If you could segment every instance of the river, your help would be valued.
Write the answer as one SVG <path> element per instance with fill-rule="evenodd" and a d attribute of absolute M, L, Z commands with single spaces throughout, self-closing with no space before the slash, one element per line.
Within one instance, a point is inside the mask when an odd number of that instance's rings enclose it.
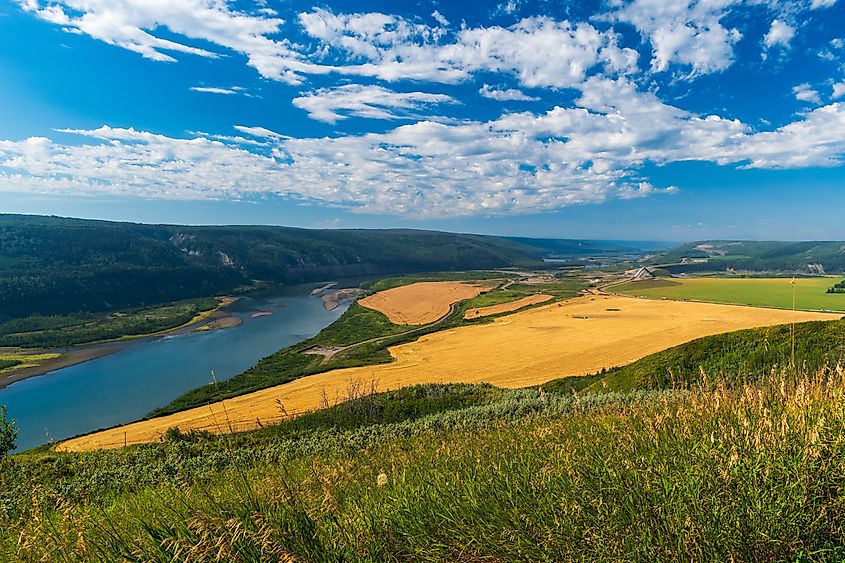
<path fill-rule="evenodd" d="M 319 298 L 309 295 L 314 285 L 293 287 L 285 291 L 258 297 L 244 297 L 227 310 L 244 321 L 240 326 L 208 332 L 196 332 L 139 341 L 114 354 L 21 381 L 0 390 L 0 405 L 7 405 L 9 418 L 15 418 L 19 433 L 17 443 L 18 451 L 81 434 L 139 419 L 154 409 L 165 405 L 188 390 L 211 382 L 212 370 L 218 380 L 228 379 L 252 366 L 261 358 L 277 350 L 313 336 L 340 316 L 347 304 L 327 312 Z M 254 311 L 273 311 L 272 315 L 252 317 Z"/>

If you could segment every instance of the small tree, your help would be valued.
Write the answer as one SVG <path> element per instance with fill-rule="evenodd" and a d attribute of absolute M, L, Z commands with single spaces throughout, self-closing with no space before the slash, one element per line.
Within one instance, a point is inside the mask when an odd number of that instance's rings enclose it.
<path fill-rule="evenodd" d="M 7 420 L 7 408 L 4 406 L 0 406 L 0 459 L 5 458 L 8 454 L 10 452 L 15 449 L 15 445 L 18 433 L 15 419 Z"/>

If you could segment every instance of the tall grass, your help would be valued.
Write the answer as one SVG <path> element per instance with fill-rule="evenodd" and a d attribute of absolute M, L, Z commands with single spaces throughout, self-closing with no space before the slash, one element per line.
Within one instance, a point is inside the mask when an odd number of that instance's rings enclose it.
<path fill-rule="evenodd" d="M 194 460 L 141 486 L 102 487 L 103 497 L 71 500 L 57 487 L 48 494 L 32 489 L 31 504 L 18 516 L 8 515 L 0 536 L 0 547 L 10 560 L 248 561 L 714 561 L 841 560 L 845 555 L 845 371 L 838 367 L 795 377 L 784 371 L 754 383 L 729 387 L 722 383 L 695 390 L 576 396 L 525 390 L 505 393 L 500 399 L 397 423 L 369 425 L 347 430 L 319 428 L 291 439 L 279 434 L 241 448 L 237 438 L 183 440 L 112 454 L 95 454 L 81 459 L 100 461 L 117 481 L 145 456 L 154 466 L 163 458 Z M 213 472 L 185 451 L 223 459 Z"/>

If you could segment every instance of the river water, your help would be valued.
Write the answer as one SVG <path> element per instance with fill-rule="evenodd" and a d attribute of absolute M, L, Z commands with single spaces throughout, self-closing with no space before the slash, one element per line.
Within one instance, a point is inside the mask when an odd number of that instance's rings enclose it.
<path fill-rule="evenodd" d="M 244 297 L 228 310 L 244 321 L 240 326 L 215 331 L 190 333 L 140 341 L 114 354 L 18 382 L 0 390 L 0 405 L 7 405 L 9 417 L 16 419 L 19 432 L 17 443 L 18 452 L 49 442 L 136 420 L 187 391 L 210 382 L 212 369 L 218 380 L 225 380 L 251 367 L 261 358 L 277 350 L 313 336 L 340 316 L 347 306 L 343 305 L 332 311 L 326 311 L 320 299 L 310 295 L 312 285 L 294 287 L 282 292 L 259 297 Z M 252 317 L 254 311 L 273 311 L 272 315 Z"/>

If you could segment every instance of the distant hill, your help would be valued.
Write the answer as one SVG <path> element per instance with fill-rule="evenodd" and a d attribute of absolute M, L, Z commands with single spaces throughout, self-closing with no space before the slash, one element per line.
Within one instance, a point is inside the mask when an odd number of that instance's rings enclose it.
<path fill-rule="evenodd" d="M 272 283 L 295 284 L 341 277 L 492 268 L 538 266 L 544 257 L 555 255 L 559 248 L 581 248 L 581 254 L 597 252 L 597 246 L 579 241 L 540 241 L 416 230 L 313 230 L 296 228 L 255 226 L 195 227 L 167 225 L 150 225 L 35 216 L 0 215 L 0 320 L 37 314 L 50 315 L 84 311 L 95 312 L 167 302 L 229 292 L 258 280 Z"/>
<path fill-rule="evenodd" d="M 507 237 L 507 240 L 523 245 L 538 249 L 550 255 L 549 257 L 564 258 L 611 254 L 637 253 L 640 249 L 635 246 L 621 242 L 609 241 L 597 241 L 562 239 L 536 239 L 524 237 Z"/>
<path fill-rule="evenodd" d="M 845 242 L 838 241 L 789 242 L 712 240 L 684 244 L 661 255 L 655 259 L 655 263 L 674 264 L 669 268 L 673 273 L 682 272 L 721 271 L 731 269 L 749 271 L 768 271 L 794 273 L 845 273 Z"/>

